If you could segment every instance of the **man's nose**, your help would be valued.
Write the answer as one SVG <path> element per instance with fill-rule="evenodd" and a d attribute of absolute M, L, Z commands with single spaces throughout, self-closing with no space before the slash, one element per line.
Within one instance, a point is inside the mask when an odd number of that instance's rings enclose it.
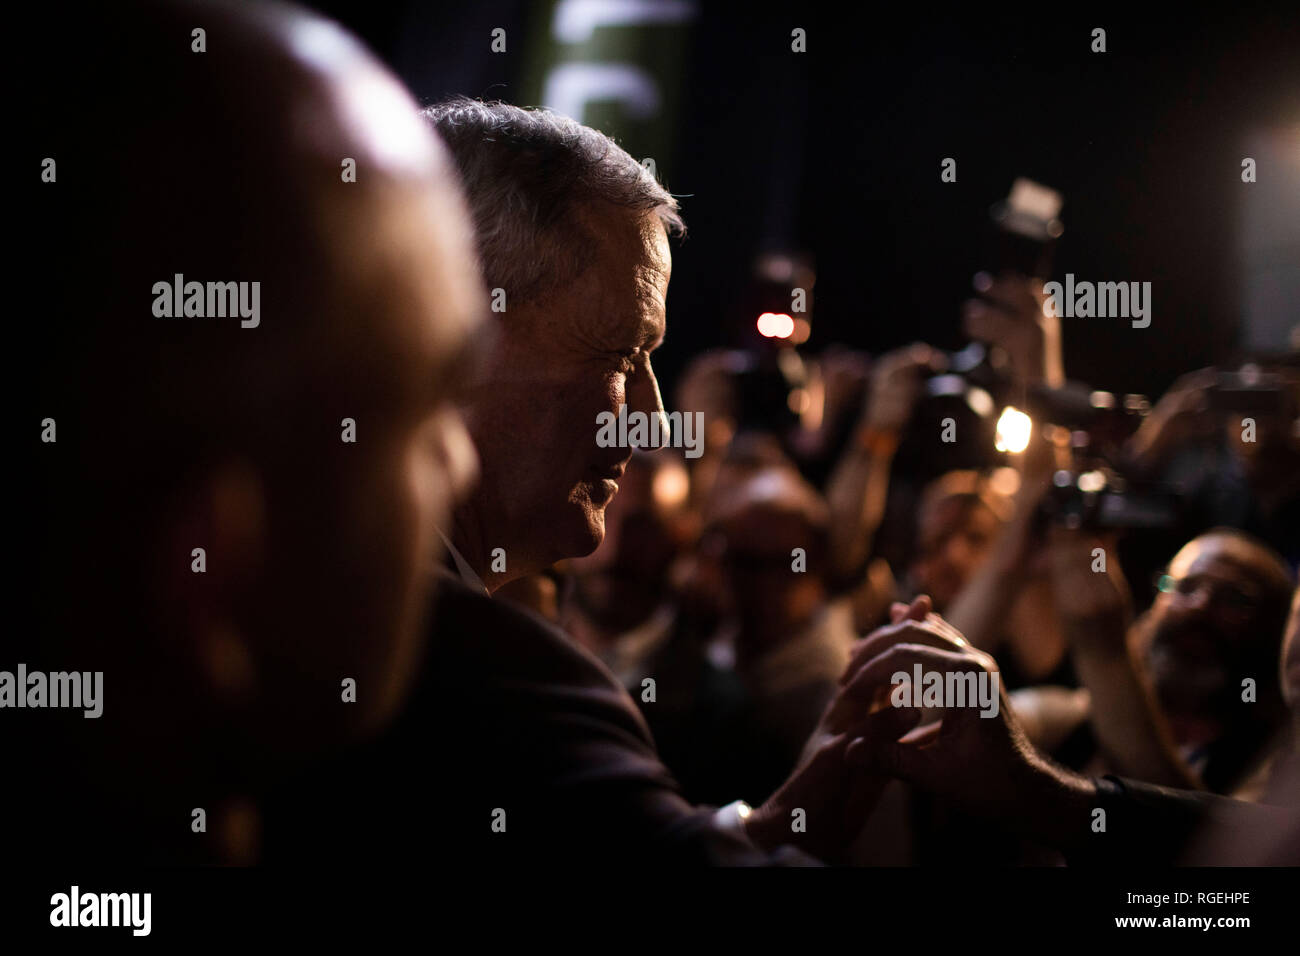
<path fill-rule="evenodd" d="M 629 385 L 627 399 L 629 414 L 639 411 L 651 419 L 657 419 L 648 430 L 647 443 L 642 450 L 656 450 L 670 446 L 671 439 L 668 419 L 665 413 L 657 380 L 651 367 L 647 364 L 644 376 L 639 376 Z"/>

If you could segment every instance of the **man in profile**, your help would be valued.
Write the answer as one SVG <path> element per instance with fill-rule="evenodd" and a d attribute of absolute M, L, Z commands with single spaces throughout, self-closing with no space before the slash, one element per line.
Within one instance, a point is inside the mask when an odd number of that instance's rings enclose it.
<path fill-rule="evenodd" d="M 291 7 L 235 3 L 112 7 L 111 21 L 37 33 L 55 40 L 44 60 L 69 89 L 45 88 L 30 145 L 53 160 L 54 177 L 34 186 L 36 251 L 24 360 L 39 362 L 40 384 L 23 420 L 46 437 L 35 449 L 32 595 L 39 627 L 1 670 L 102 672 L 102 716 L 35 708 L 0 712 L 7 736 L 24 743 L 24 817 L 6 817 L 47 861 L 251 862 L 262 858 L 268 837 L 261 795 L 285 772 L 375 732 L 400 708 L 417 665 L 438 525 L 475 468 L 471 446 L 453 407 L 458 369 L 486 306 L 473 271 L 472 236 L 447 157 L 399 83 L 339 27 Z M 209 310 L 208 283 L 258 283 L 258 322 Z M 170 318 L 155 314 L 153 287 L 179 275 L 203 284 Z"/>
<path fill-rule="evenodd" d="M 467 392 L 466 418 L 482 463 L 482 481 L 444 530 L 458 574 L 439 591 L 429 666 L 387 757 L 352 768 L 353 785 L 338 803 L 381 800 L 365 842 L 384 849 L 409 843 L 413 820 L 428 820 L 432 851 L 460 863 L 628 862 L 756 864 L 841 857 L 878 795 L 879 779 L 845 773 L 841 757 L 849 735 L 818 737 L 803 764 L 764 805 L 752 811 L 738 801 L 719 810 L 689 805 L 656 751 L 644 721 L 628 694 L 596 659 L 543 620 L 488 596 L 506 582 L 595 549 L 604 534 L 604 514 L 635 448 L 602 448 L 596 437 L 600 413 L 664 415 L 650 356 L 664 338 L 666 293 L 671 269 L 668 235 L 681 229 L 675 201 L 636 161 L 601 133 L 554 114 L 458 98 L 425 112 L 455 158 L 474 220 L 484 278 L 495 302 L 504 302 L 495 345 Z M 895 740 L 910 719 L 890 710 L 855 722 L 855 735 Z M 404 766 L 401 755 L 418 748 L 420 760 Z"/>

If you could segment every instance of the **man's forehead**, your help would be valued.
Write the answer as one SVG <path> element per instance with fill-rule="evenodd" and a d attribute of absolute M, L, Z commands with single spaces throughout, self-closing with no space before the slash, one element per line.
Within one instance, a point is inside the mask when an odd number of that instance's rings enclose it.
<path fill-rule="evenodd" d="M 634 269 L 639 280 L 657 283 L 665 280 L 671 269 L 671 254 L 665 228 L 657 215 L 652 211 L 630 209 L 601 201 L 590 204 L 580 211 L 585 226 L 598 243 L 598 258 L 611 265 L 616 261 Z"/>
<path fill-rule="evenodd" d="M 645 268 L 650 274 L 667 278 L 671 271 L 671 253 L 666 230 L 661 220 L 652 212 L 640 218 L 639 230 L 645 253 Z"/>
<path fill-rule="evenodd" d="M 1195 541 L 1184 547 L 1171 564 L 1171 573 L 1178 577 L 1194 575 L 1208 575 L 1240 581 L 1252 581 L 1258 576 L 1261 557 L 1248 549 L 1222 538 L 1207 538 Z"/>
<path fill-rule="evenodd" d="M 658 344 L 665 335 L 666 294 L 671 263 L 666 234 L 656 216 L 601 204 L 605 207 L 598 214 L 588 209 L 585 224 L 597 245 L 597 255 L 592 265 L 563 293 L 573 309 L 566 309 L 560 321 L 583 337 L 604 341 L 606 346 L 650 348 Z"/>

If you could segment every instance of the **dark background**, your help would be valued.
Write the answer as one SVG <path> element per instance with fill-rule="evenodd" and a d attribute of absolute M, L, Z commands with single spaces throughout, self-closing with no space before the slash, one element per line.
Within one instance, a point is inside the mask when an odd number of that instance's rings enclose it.
<path fill-rule="evenodd" d="M 754 257 L 766 248 L 810 253 L 818 267 L 811 352 L 835 340 L 876 352 L 919 339 L 947 348 L 960 345 L 959 307 L 985 257 L 988 208 L 1022 174 L 1064 192 L 1066 233 L 1056 258 L 1056 278 L 1153 282 L 1152 326 L 1133 330 L 1126 319 L 1065 319 L 1067 374 L 1109 389 L 1158 394 L 1182 371 L 1226 360 L 1248 337 L 1248 278 L 1241 260 L 1244 190 L 1267 210 L 1293 205 L 1300 159 L 1300 16 L 1291 4 L 1250 8 L 1234 4 L 1200 11 L 1175 7 L 971 9 L 955 14 L 917 3 L 889 13 L 873 6 L 699 4 L 687 29 L 679 99 L 671 113 L 672 148 L 656 158 L 660 179 L 681 199 L 690 234 L 675 248 L 667 341 L 657 363 L 667 396 L 684 361 L 704 347 L 740 343 L 739 329 L 753 327 L 748 298 Z M 423 104 L 455 92 L 535 106 L 536 70 L 526 51 L 549 32 L 554 4 L 497 0 L 460 4 L 320 0 L 310 5 L 339 20 L 365 39 L 405 80 Z M 1300 265 L 1300 226 L 1292 221 L 1263 240 L 1288 277 L 1266 307 L 1288 327 L 1300 320 L 1300 307 L 1292 295 Z M 1241 183 L 1241 161 L 1253 132 L 1292 130 L 1285 171 L 1260 160 L 1259 183 Z M 493 27 L 507 29 L 508 53 L 489 51 Z M 807 30 L 808 53 L 791 53 L 790 30 Z M 942 158 L 957 159 L 957 183 L 940 182 Z M 1091 30 L 1107 30 L 1107 53 L 1091 53 Z M 642 54 L 654 60 L 655 33 Z"/>

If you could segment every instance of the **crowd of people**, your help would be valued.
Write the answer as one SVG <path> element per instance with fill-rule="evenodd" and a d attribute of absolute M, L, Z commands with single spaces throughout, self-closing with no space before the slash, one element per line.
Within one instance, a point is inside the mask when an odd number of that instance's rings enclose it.
<path fill-rule="evenodd" d="M 700 406 L 719 428 L 704 460 L 690 463 L 664 450 L 633 455 L 623 489 L 607 510 L 605 539 L 595 552 L 548 572 L 547 600 L 541 604 L 526 581 L 507 585 L 502 594 L 550 618 L 605 662 L 640 703 L 664 759 L 693 799 L 716 802 L 738 793 L 757 803 L 777 789 L 837 693 L 861 636 L 891 623 L 890 609 L 918 594 L 974 647 L 994 657 L 1016 719 L 1032 744 L 1063 767 L 1255 801 L 1296 803 L 1274 776 L 1294 749 L 1296 682 L 1295 628 L 1296 502 L 1295 372 L 1288 370 L 1288 403 L 1262 427 L 1279 438 L 1264 450 L 1241 448 L 1240 416 L 1208 410 L 1205 373 L 1182 380 L 1161 399 L 1128 441 L 1126 467 L 1152 446 L 1168 447 L 1170 462 L 1143 462 L 1184 506 L 1160 528 L 1120 528 L 1053 520 L 1048 506 L 1059 462 L 1048 436 L 990 468 L 956 468 L 961 458 L 934 433 L 922 468 L 894 462 L 894 451 L 929 421 L 914 414 L 936 349 L 914 346 L 882 357 L 832 355 L 831 365 L 853 362 L 861 381 L 845 413 L 856 420 L 822 491 L 810 484 L 799 451 L 819 444 L 806 436 L 735 425 L 724 403 Z M 1049 862 L 1041 847 L 985 830 L 971 846 L 969 821 L 948 800 L 896 783 L 852 854 L 857 862 L 958 862 L 972 852 L 1004 853 L 1007 861 Z M 1218 456 L 1291 474 L 1289 494 L 1264 493 L 1286 485 L 1253 470 L 1238 497 L 1210 499 L 1224 509 L 1199 511 L 1196 485 L 1185 481 L 1174 463 L 1180 453 Z M 678 400 L 727 395 L 726 356 L 698 359 Z M 1171 538 L 1178 540 L 1150 575 L 1143 558 Z M 1036 309 L 1006 313 L 1033 334 Z M 657 693 L 648 701 L 642 691 L 649 678 Z M 1225 474 L 1197 470 L 1197 482 Z M 1197 416 L 1208 426 L 1188 435 Z"/>
<path fill-rule="evenodd" d="M 689 215 L 646 169 L 601 133 L 549 112 L 458 97 L 420 109 L 395 78 L 337 26 L 287 6 L 221 3 L 203 9 L 206 52 L 191 49 L 192 11 L 162 2 L 114 14 L 120 44 L 58 54 L 95 75 L 108 110 L 42 117 L 60 176 L 43 187 L 39 246 L 70 275 L 60 312 L 26 331 L 40 364 L 39 403 L 58 435 L 36 451 L 41 517 L 32 594 L 40 615 L 27 667 L 104 673 L 103 716 L 30 710 L 19 715 L 29 773 L 24 836 L 69 858 L 213 863 L 406 858 L 426 853 L 469 866 L 539 861 L 739 865 L 937 863 L 1300 863 L 1300 520 L 1300 366 L 1289 357 L 1250 366 L 1284 383 L 1250 428 L 1214 399 L 1218 370 L 1189 373 L 1154 404 L 1115 452 L 1115 469 L 1169 489 L 1186 505 L 1156 531 L 1068 519 L 1051 507 L 1074 442 L 1070 429 L 1038 419 L 1024 450 L 974 462 L 921 410 L 942 353 L 922 343 L 877 357 L 832 347 L 805 361 L 817 416 L 757 419 L 746 406 L 745 354 L 718 350 L 695 358 L 672 396 L 673 410 L 704 416 L 704 453 L 598 444 L 597 417 L 623 409 L 665 414 L 651 356 L 666 334 L 673 237 Z M 1013 390 L 1060 387 L 1069 356 L 1042 309 L 1041 282 L 1009 273 L 982 278 L 963 315 L 966 334 L 989 347 Z M 262 284 L 261 322 L 151 314 L 145 291 L 174 274 Z M 998 707 L 896 705 L 893 675 L 915 669 L 993 681 Z"/>

